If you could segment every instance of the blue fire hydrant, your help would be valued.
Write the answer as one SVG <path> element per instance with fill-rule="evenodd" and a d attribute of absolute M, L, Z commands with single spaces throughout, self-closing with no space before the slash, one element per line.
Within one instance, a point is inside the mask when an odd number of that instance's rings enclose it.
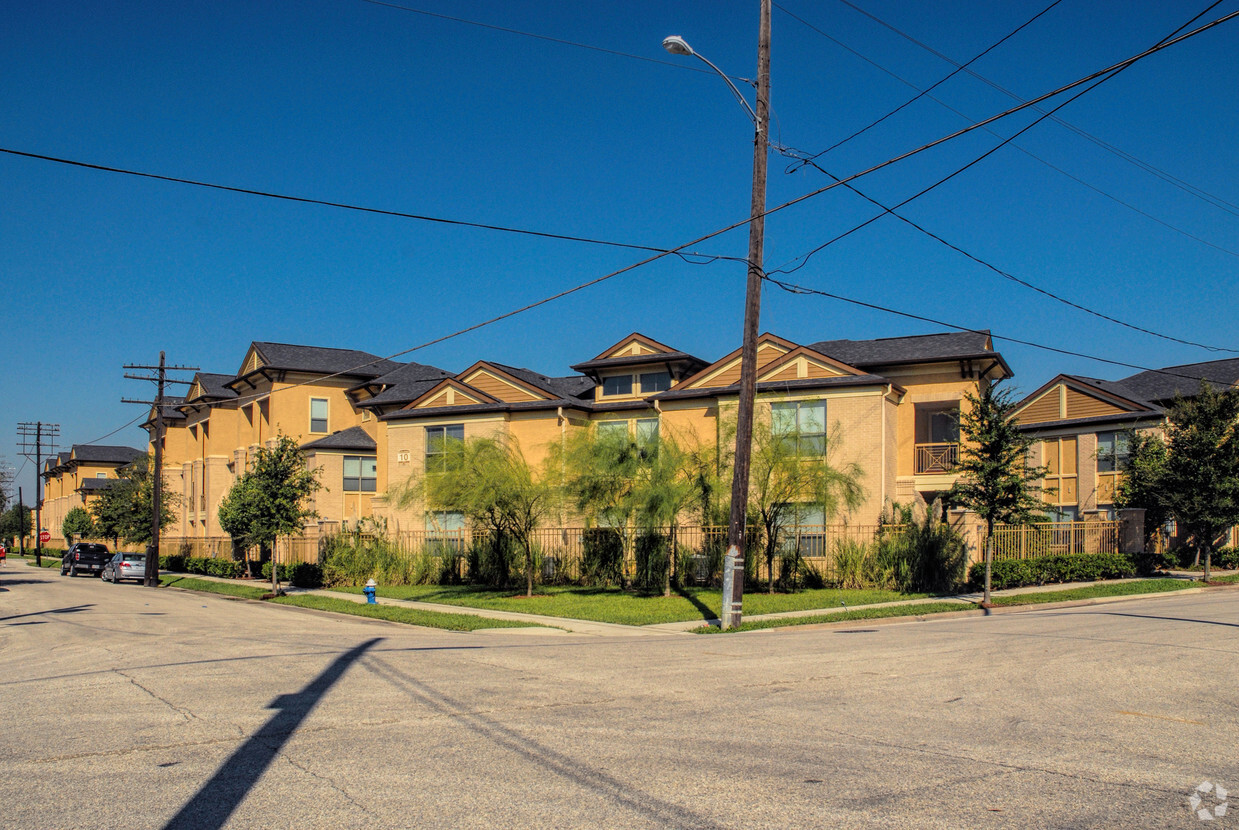
<path fill-rule="evenodd" d="M 367 582 L 363 588 L 363 591 L 366 596 L 366 600 L 367 604 L 376 604 L 376 582 L 371 578 Z"/>

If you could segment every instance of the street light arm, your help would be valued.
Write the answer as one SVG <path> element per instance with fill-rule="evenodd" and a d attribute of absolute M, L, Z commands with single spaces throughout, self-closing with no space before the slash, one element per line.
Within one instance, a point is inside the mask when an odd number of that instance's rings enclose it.
<path fill-rule="evenodd" d="M 681 37 L 677 35 L 667 37 L 663 41 L 663 48 L 671 54 L 696 57 L 701 60 L 725 81 L 735 97 L 744 108 L 750 119 L 759 131 L 762 127 L 756 114 L 743 95 L 733 82 L 730 77 L 709 60 L 697 52 Z"/>

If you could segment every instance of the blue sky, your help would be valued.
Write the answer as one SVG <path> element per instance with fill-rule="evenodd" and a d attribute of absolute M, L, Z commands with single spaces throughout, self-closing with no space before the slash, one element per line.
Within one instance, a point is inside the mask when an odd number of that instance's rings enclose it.
<path fill-rule="evenodd" d="M 678 33 L 733 77 L 755 75 L 757 3 L 643 2 L 566 4 L 408 0 L 405 10 L 360 0 L 6 3 L 0 35 L 0 148 L 379 209 L 661 247 L 677 246 L 745 218 L 748 213 L 753 127 L 718 77 L 660 49 L 662 37 Z M 61 446 L 94 441 L 141 414 L 119 399 L 152 395 L 150 386 L 123 379 L 122 364 L 157 360 L 233 373 L 253 339 L 342 347 L 392 355 L 643 259 L 634 251 L 442 225 L 204 189 L 0 154 L 0 288 L 6 368 L 0 376 L 0 453 L 18 469 L 17 422 L 59 422 Z M 1232 320 L 1239 295 L 1239 108 L 1238 19 L 1137 63 L 1057 113 L 1123 155 L 1049 120 L 902 210 L 909 218 L 988 263 L 1056 294 L 1141 327 L 1218 347 L 1239 349 Z M 1236 356 L 1163 340 L 1103 321 L 1020 287 L 889 216 L 819 252 L 788 278 L 806 286 L 964 326 L 991 329 L 1025 393 L 1061 371 L 1113 379 L 1138 371 L 1011 343 L 1003 335 L 1149 368 Z M 670 257 L 548 305 L 404 357 L 455 371 L 486 358 L 559 376 L 634 329 L 710 360 L 739 346 L 745 268 L 731 261 L 694 265 Z M 773 139 L 786 147 L 819 152 L 898 106 L 955 67 L 839 0 L 779 0 L 772 19 Z M 1208 5 L 1064 0 L 969 68 L 1022 97 L 1034 97 L 1148 48 Z M 850 175 L 1013 106 L 1011 98 L 963 72 L 931 93 L 963 116 L 926 97 L 818 160 L 834 175 Z M 854 5 L 955 61 L 965 62 L 1049 5 L 1050 1 L 922 3 L 857 0 Z M 929 333 L 943 328 L 819 297 L 793 295 L 766 287 L 761 327 L 798 342 Z M 772 271 L 874 215 L 873 207 L 838 188 L 768 217 L 765 266 Z M 994 146 L 1000 139 L 979 131 L 858 180 L 855 185 L 887 203 L 902 201 Z M 778 205 L 826 184 L 824 175 L 771 155 L 768 205 Z M 748 231 L 743 227 L 699 245 L 703 253 L 744 257 Z M 1034 120 L 1024 112 L 992 127 L 1005 138 Z M 104 442 L 142 446 L 145 433 L 129 426 Z M 1200 22 L 1239 10 L 1239 0 L 1224 0 Z M 18 477 L 29 493 L 33 464 Z"/>

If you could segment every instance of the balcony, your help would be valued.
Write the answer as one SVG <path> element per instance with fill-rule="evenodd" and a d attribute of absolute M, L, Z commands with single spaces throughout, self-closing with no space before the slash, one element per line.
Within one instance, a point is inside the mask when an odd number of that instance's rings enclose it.
<path fill-rule="evenodd" d="M 915 445 L 915 475 L 951 473 L 958 465 L 958 456 L 959 446 L 958 442 L 949 442 L 945 443 L 928 443 Z"/>

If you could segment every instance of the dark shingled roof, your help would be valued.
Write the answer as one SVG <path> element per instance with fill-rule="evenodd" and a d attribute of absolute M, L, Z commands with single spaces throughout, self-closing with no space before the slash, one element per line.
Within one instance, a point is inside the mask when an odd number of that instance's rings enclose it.
<path fill-rule="evenodd" d="M 590 379 L 581 375 L 555 378 L 543 375 L 524 368 L 510 366 L 492 361 L 485 361 L 489 364 L 537 388 L 563 398 L 572 399 L 581 397 L 587 392 L 592 390 L 596 384 Z"/>
<path fill-rule="evenodd" d="M 1166 367 L 1160 370 L 1141 372 L 1115 382 L 1119 386 L 1128 390 L 1128 396 L 1136 395 L 1141 399 L 1166 404 L 1172 402 L 1176 395 L 1189 397 L 1199 393 L 1201 380 L 1206 380 L 1216 387 L 1229 387 L 1239 382 L 1239 358 Z"/>
<path fill-rule="evenodd" d="M 401 364 L 364 352 L 355 350 L 254 341 L 251 346 L 257 350 L 264 364 L 263 368 L 330 374 L 340 373 L 354 377 L 377 377 L 399 368 Z"/>
<path fill-rule="evenodd" d="M 860 369 L 904 363 L 919 363 L 976 358 L 991 358 L 999 361 L 1006 367 L 1001 355 L 990 346 L 988 331 L 964 332 L 863 340 L 830 340 L 810 344 L 808 348 Z"/>
<path fill-rule="evenodd" d="M 120 480 L 116 478 L 86 478 L 81 481 L 77 489 L 80 491 L 91 492 L 99 492 L 111 488 Z"/>
<path fill-rule="evenodd" d="M 199 381 L 203 389 L 205 397 L 229 399 L 237 397 L 238 393 L 225 385 L 235 378 L 235 376 L 225 374 L 200 372 L 195 375 L 195 379 Z"/>
<path fill-rule="evenodd" d="M 368 435 L 362 427 L 357 426 L 336 432 L 326 437 L 301 445 L 301 450 L 327 450 L 360 451 L 374 452 L 377 448 L 375 440 Z"/>
<path fill-rule="evenodd" d="M 386 388 L 372 398 L 362 401 L 358 405 L 364 407 L 409 403 L 419 397 L 443 379 L 453 377 L 453 373 L 432 366 L 416 363 L 398 364 L 396 368 L 366 382 L 358 386 L 382 386 Z"/>
<path fill-rule="evenodd" d="M 127 464 L 140 456 L 145 455 L 144 451 L 124 446 L 106 446 L 81 444 L 72 446 L 72 452 L 78 462 Z"/>

